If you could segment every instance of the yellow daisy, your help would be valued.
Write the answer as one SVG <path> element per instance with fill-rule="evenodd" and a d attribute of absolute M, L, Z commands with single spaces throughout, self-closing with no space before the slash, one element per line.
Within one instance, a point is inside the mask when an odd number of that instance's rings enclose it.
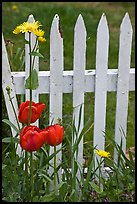
<path fill-rule="evenodd" d="M 13 31 L 13 34 L 19 34 L 21 31 L 21 26 L 17 26 Z"/>
<path fill-rule="evenodd" d="M 34 30 L 34 34 L 39 37 L 43 37 L 43 36 L 45 32 L 44 31 L 40 29 L 39 30 L 35 29 L 37 30 Z"/>
<path fill-rule="evenodd" d="M 16 5 L 12 5 L 12 10 L 17 10 L 17 6 Z"/>
<path fill-rule="evenodd" d="M 13 31 L 14 34 L 16 34 L 28 32 L 33 32 L 41 26 L 42 26 L 37 20 L 36 22 L 28 23 L 30 22 L 25 22 L 16 27 Z"/>
<path fill-rule="evenodd" d="M 101 157 L 108 158 L 111 156 L 110 153 L 103 150 L 95 150 L 95 153 Z"/>
<path fill-rule="evenodd" d="M 46 42 L 46 39 L 43 37 L 38 37 L 38 40 L 42 42 Z"/>

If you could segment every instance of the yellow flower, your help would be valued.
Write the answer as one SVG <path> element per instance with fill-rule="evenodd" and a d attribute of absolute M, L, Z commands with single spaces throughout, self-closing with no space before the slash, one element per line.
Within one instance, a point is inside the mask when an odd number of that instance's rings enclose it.
<path fill-rule="evenodd" d="M 42 42 L 46 42 L 46 39 L 43 37 L 38 37 L 38 40 Z"/>
<path fill-rule="evenodd" d="M 109 158 L 111 156 L 110 153 L 103 150 L 95 150 L 95 153 L 99 155 L 100 157 Z"/>
<path fill-rule="evenodd" d="M 13 31 L 13 34 L 19 34 L 21 31 L 21 26 L 17 26 Z"/>
<path fill-rule="evenodd" d="M 34 34 L 39 37 L 43 37 L 43 36 L 45 32 L 44 31 L 40 29 L 39 30 L 35 29 L 37 30 L 34 30 Z"/>
<path fill-rule="evenodd" d="M 17 6 L 16 5 L 12 5 L 12 10 L 17 10 Z"/>
<path fill-rule="evenodd" d="M 13 33 L 16 34 L 28 32 L 35 32 L 35 30 L 36 30 L 41 26 L 42 26 L 37 20 L 36 22 L 28 23 L 30 22 L 25 22 L 22 24 L 21 24 L 14 29 Z"/>

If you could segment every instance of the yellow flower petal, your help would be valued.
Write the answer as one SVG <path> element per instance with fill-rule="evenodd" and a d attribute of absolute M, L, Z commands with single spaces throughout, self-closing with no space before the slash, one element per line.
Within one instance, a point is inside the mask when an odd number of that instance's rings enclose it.
<path fill-rule="evenodd" d="M 43 37 L 43 36 L 45 32 L 44 31 L 40 29 L 38 31 L 37 29 L 33 31 L 35 35 L 39 37 Z"/>
<path fill-rule="evenodd" d="M 16 27 L 13 32 L 15 34 L 19 34 L 21 32 L 22 33 L 29 32 L 33 32 L 41 26 L 43 26 L 38 22 L 40 21 L 35 21 L 37 22 L 28 23 L 30 22 L 25 22 Z"/>
<path fill-rule="evenodd" d="M 46 39 L 43 37 L 38 37 L 38 40 L 42 42 L 46 42 Z"/>
<path fill-rule="evenodd" d="M 19 34 L 21 31 L 21 27 L 19 26 L 17 26 L 13 31 L 14 34 Z"/>
<path fill-rule="evenodd" d="M 12 10 L 17 10 L 17 6 L 16 5 L 12 5 Z"/>
<path fill-rule="evenodd" d="M 111 156 L 110 153 L 103 150 L 95 150 L 95 153 L 101 157 L 108 158 Z"/>

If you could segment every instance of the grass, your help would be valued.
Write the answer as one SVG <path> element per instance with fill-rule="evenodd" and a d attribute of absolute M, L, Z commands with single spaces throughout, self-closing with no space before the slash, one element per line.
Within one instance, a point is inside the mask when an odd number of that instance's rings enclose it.
<path fill-rule="evenodd" d="M 50 29 L 53 18 L 56 13 L 59 15 L 60 19 L 61 26 L 63 31 L 64 49 L 64 70 L 72 70 L 73 66 L 73 38 L 74 28 L 78 15 L 81 13 L 84 19 L 85 24 L 87 31 L 87 44 L 86 65 L 86 69 L 95 69 L 96 43 L 96 32 L 98 24 L 102 14 L 105 13 L 107 18 L 108 22 L 110 37 L 109 53 L 109 57 L 108 68 L 117 68 L 118 64 L 119 31 L 120 25 L 124 16 L 127 11 L 130 17 L 133 28 L 133 39 L 131 61 L 131 67 L 135 67 L 135 33 L 134 35 L 135 27 L 135 3 L 131 2 L 61 2 L 2 2 L 2 28 L 5 40 L 10 39 L 14 44 L 14 53 L 16 53 L 17 48 L 20 47 L 23 49 L 24 44 L 23 35 L 19 36 L 12 34 L 13 29 L 19 24 L 27 20 L 28 16 L 33 13 L 35 19 L 41 21 L 43 30 L 46 30 L 46 37 L 47 41 L 45 45 L 40 47 L 41 53 L 44 54 L 46 60 L 40 60 L 40 70 L 49 70 L 49 66 L 50 50 L 49 46 L 50 34 Z M 132 91 L 129 95 L 129 109 L 127 133 L 127 145 L 134 146 L 135 142 L 135 123 L 134 125 L 135 117 L 134 111 L 135 109 L 135 95 Z M 106 129 L 110 134 L 114 135 L 115 111 L 116 93 L 108 93 L 107 100 L 107 108 Z M 69 135 L 70 134 L 68 126 L 71 122 L 72 110 L 72 94 L 64 94 L 63 102 L 63 123 L 67 130 Z M 85 93 L 85 122 L 88 120 L 91 125 L 93 123 L 94 113 L 94 93 Z M 85 156 L 89 154 L 91 148 L 93 137 L 93 129 L 91 129 L 85 137 L 84 140 L 85 144 L 84 153 Z M 42 95 L 41 94 L 40 99 L 48 105 L 49 98 Z M 7 127 L 3 124 L 3 135 L 8 134 Z M 20 66 L 19 68 L 17 63 L 16 66 L 12 67 L 12 71 L 20 71 Z M 48 123 L 48 110 L 46 110 L 46 116 L 43 115 L 45 121 Z M 5 105 L 3 101 L 3 119 L 6 115 Z M 17 6 L 17 10 L 13 10 L 12 8 L 13 4 Z"/>

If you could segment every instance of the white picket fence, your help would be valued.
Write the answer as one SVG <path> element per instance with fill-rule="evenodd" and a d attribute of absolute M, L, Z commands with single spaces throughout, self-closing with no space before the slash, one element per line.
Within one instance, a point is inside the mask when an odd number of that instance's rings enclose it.
<path fill-rule="evenodd" d="M 130 68 L 132 37 L 132 28 L 128 13 L 126 13 L 120 27 L 119 50 L 118 69 L 108 69 L 109 30 L 106 17 L 103 13 L 97 29 L 96 54 L 96 68 L 91 70 L 86 70 L 86 40 L 87 34 L 83 18 L 81 14 L 78 17 L 74 31 L 74 52 L 73 71 L 64 71 L 64 64 L 63 41 L 59 28 L 59 17 L 56 13 L 53 20 L 50 32 L 50 71 L 38 71 L 39 81 L 39 86 L 37 90 L 33 91 L 33 101 L 38 102 L 39 100 L 39 94 L 50 94 L 50 119 L 49 124 L 53 119 L 55 124 L 58 118 L 62 119 L 62 115 L 63 93 L 73 93 L 73 118 L 75 118 L 75 125 L 77 129 L 78 127 L 79 109 L 82 104 L 82 114 L 79 135 L 84 126 L 84 93 L 89 92 L 95 92 L 95 101 L 91 101 L 94 105 L 94 127 L 93 144 L 99 149 L 105 150 L 105 139 L 104 135 L 106 120 L 106 100 L 107 92 L 116 91 L 116 107 L 115 130 L 115 139 L 118 144 L 120 144 L 121 136 L 123 141 L 123 151 L 126 152 L 126 138 L 121 134 L 120 130 L 121 126 L 126 136 L 128 107 L 128 97 L 129 91 L 135 91 L 135 68 Z M 2 85 L 9 119 L 16 125 L 16 120 L 10 103 L 7 97 L 6 86 L 10 86 L 12 89 L 11 94 L 16 111 L 18 114 L 18 106 L 16 96 L 16 94 L 25 94 L 27 100 L 29 98 L 29 94 L 28 90 L 25 90 L 24 83 L 25 79 L 28 77 L 29 61 L 29 57 L 28 44 L 25 45 L 25 72 L 11 72 L 5 45 L 3 38 L 2 53 Z M 81 165 L 83 161 L 83 137 L 79 145 L 78 157 L 76 158 Z M 57 156 L 57 163 L 61 162 L 62 153 L 60 151 Z M 37 57 L 35 64 L 35 69 L 39 70 L 39 58 Z M 31 38 L 32 42 L 32 46 L 34 46 L 36 38 L 33 34 Z M 33 22 L 34 20 L 33 15 L 29 15 L 28 22 Z M 17 153 L 20 154 L 22 149 L 18 145 Z M 11 128 L 13 136 L 15 136 L 15 131 Z M 28 39 L 28 33 L 25 34 L 25 39 Z M 117 155 L 114 151 L 114 158 L 117 159 Z M 53 148 L 51 146 L 50 153 L 53 153 Z M 57 148 L 58 149 L 61 147 L 61 143 Z M 38 121 L 34 124 L 38 125 Z"/>

